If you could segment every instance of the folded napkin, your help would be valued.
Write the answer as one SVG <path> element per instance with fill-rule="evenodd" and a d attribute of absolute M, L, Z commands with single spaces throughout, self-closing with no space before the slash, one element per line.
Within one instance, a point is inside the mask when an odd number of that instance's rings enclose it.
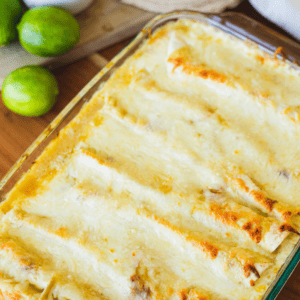
<path fill-rule="evenodd" d="M 122 2 L 128 4 L 133 5 L 146 10 L 160 13 L 164 13 L 169 12 L 175 10 L 196 10 L 201 12 L 214 13 L 222 12 L 227 8 L 232 8 L 239 4 L 242 0 L 122 0 Z"/>
<path fill-rule="evenodd" d="M 298 0 L 250 0 L 250 2 L 254 8 L 255 8 L 265 17 L 271 21 L 275 23 L 287 31 L 295 37 L 300 40 L 300 1 Z"/>

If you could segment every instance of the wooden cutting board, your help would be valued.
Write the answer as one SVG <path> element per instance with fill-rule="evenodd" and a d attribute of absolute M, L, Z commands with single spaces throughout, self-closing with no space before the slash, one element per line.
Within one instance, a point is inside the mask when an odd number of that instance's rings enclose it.
<path fill-rule="evenodd" d="M 24 50 L 18 42 L 17 42 L 6 47 L 0 48 L 0 88 L 4 79 L 11 71 L 23 66 L 33 64 L 47 65 L 50 69 L 70 63 L 82 57 L 86 56 L 106 47 L 136 34 L 155 14 L 136 8 L 132 6 L 123 4 L 116 0 L 94 0 L 94 3 L 88 9 L 76 16 L 81 26 L 81 38 L 79 43 L 70 52 L 54 58 L 42 58 L 31 54 Z"/>

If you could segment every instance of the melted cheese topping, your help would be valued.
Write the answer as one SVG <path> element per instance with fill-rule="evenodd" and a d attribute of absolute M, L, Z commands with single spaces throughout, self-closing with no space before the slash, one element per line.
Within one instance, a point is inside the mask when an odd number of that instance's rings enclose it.
<path fill-rule="evenodd" d="M 1 205 L 0 272 L 0 299 L 56 299 L 60 300 L 95 299 L 139 299 L 202 300 L 219 299 L 251 300 L 260 299 L 298 240 L 300 203 L 299 156 L 299 136 L 300 74 L 284 63 L 268 56 L 258 49 L 204 24 L 185 20 L 163 26 L 125 62 L 74 119 L 47 148 L 30 170 L 15 186 Z"/>

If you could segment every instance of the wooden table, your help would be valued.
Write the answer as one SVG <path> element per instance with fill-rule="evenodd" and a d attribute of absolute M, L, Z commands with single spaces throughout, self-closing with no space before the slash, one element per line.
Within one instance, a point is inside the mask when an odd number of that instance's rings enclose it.
<path fill-rule="evenodd" d="M 32 118 L 20 116 L 10 111 L 0 101 L 0 180 L 14 163 L 46 127 L 70 101 L 101 69 L 97 61 L 97 56 L 94 56 L 82 59 L 70 65 L 59 68 L 53 71 L 59 83 L 60 92 L 55 105 L 51 111 L 45 115 L 40 117 Z M 300 264 L 296 269 L 279 295 L 277 299 L 282 300 L 300 300 Z M 230 11 L 242 12 L 268 26 L 287 36 L 292 37 L 264 18 L 254 10 L 248 2 L 244 1 L 236 8 Z M 119 52 L 133 39 L 131 38 L 99 52 L 99 54 L 108 60 L 112 59 Z"/>

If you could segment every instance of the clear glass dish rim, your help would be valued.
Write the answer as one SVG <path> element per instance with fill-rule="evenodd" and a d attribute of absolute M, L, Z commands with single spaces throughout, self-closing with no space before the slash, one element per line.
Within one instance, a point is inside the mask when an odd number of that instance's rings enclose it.
<path fill-rule="evenodd" d="M 153 31 L 167 22 L 185 18 L 206 22 L 213 26 L 218 28 L 243 40 L 250 40 L 258 45 L 263 50 L 269 54 L 274 54 L 274 46 L 268 46 L 269 42 L 258 43 L 251 34 L 249 35 L 243 33 L 244 28 L 240 27 L 238 21 L 233 27 L 225 24 L 228 22 L 228 17 L 234 19 L 238 16 L 242 19 L 246 20 L 262 30 L 269 35 L 270 39 L 275 40 L 279 47 L 281 41 L 289 51 L 288 47 L 298 48 L 300 54 L 300 45 L 280 34 L 252 19 L 240 13 L 232 12 L 217 14 L 205 14 L 194 11 L 185 10 L 183 11 L 174 11 L 169 13 L 158 15 L 148 22 L 128 46 L 127 46 L 118 54 L 82 89 L 34 141 L 0 181 L 0 195 L 9 180 L 22 166 L 39 145 L 47 140 L 51 135 L 51 139 L 45 144 L 44 150 L 54 137 L 55 131 L 71 112 L 83 99 L 85 102 L 91 99 L 93 95 L 90 95 L 88 99 L 84 99 L 88 93 L 91 89 L 99 86 L 105 75 L 112 71 L 118 61 L 127 56 L 131 55 L 130 51 L 134 51 Z M 299 262 L 300 258 L 300 239 L 277 274 L 275 278 L 260 300 L 271 300 L 275 299 L 294 270 Z M 287 59 L 288 63 L 295 68 L 300 69 L 294 61 Z M 253 36 L 260 40 L 259 33 Z M 283 56 L 279 55 L 279 59 L 285 59 Z M 299 54 L 298 60 L 300 63 L 300 56 Z"/>

